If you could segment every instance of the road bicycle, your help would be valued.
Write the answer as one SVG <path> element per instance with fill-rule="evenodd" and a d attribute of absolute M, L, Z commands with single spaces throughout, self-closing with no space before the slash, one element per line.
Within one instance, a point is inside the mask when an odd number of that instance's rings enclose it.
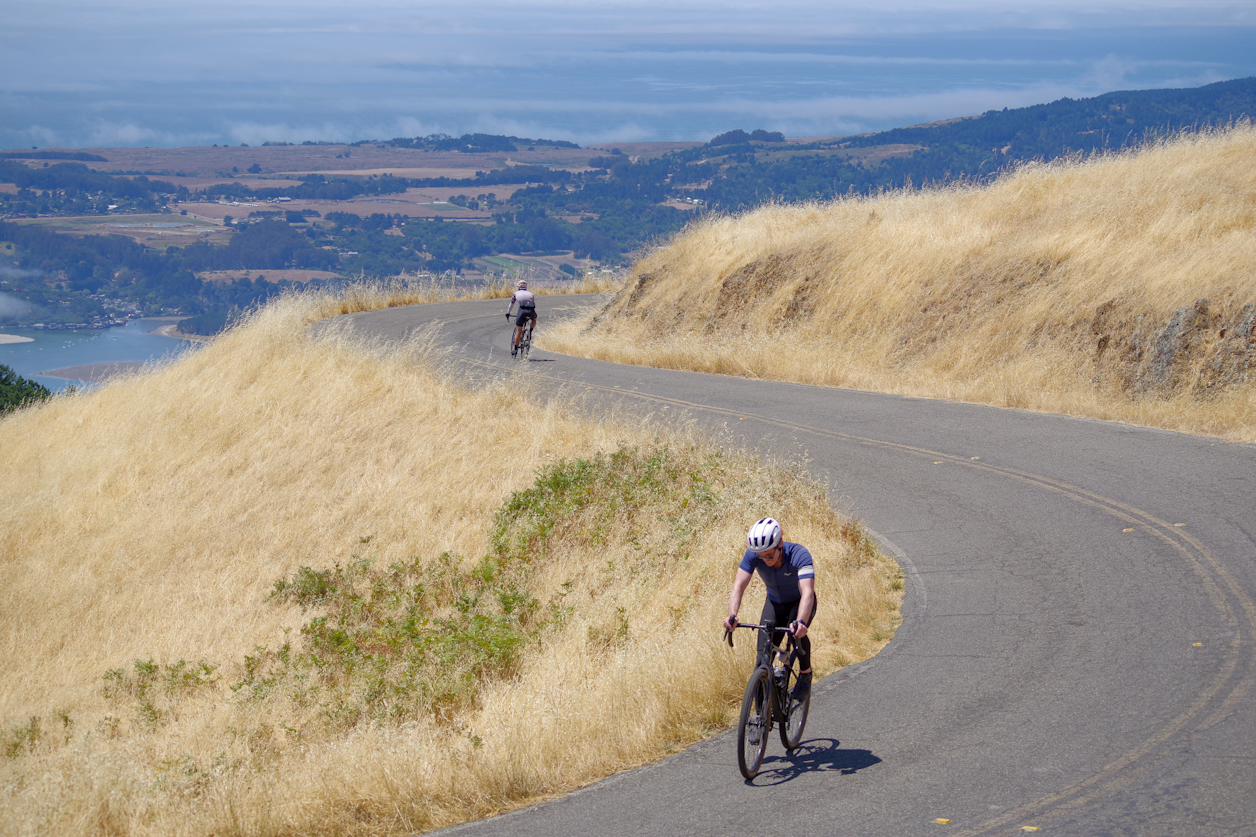
<path fill-rule="evenodd" d="M 790 693 L 798 678 L 799 668 L 795 638 L 787 627 L 778 627 L 770 620 L 760 625 L 736 625 L 744 628 L 763 632 L 758 658 L 745 691 L 737 729 L 739 769 L 747 780 L 753 779 L 759 771 L 773 725 L 779 724 L 780 739 L 787 751 L 793 751 L 801 742 L 810 706 L 810 689 L 801 700 L 792 699 Z M 726 629 L 725 636 L 729 646 L 733 648 L 733 633 Z M 785 638 L 785 648 L 776 647 L 782 634 Z"/>
<path fill-rule="evenodd" d="M 520 360 L 526 360 L 530 352 L 532 341 L 532 335 L 534 320 L 528 319 L 524 326 L 520 338 L 520 342 L 517 348 L 514 345 L 514 332 L 516 327 L 512 324 L 510 327 L 510 336 L 508 341 L 512 349 L 516 358 Z"/>

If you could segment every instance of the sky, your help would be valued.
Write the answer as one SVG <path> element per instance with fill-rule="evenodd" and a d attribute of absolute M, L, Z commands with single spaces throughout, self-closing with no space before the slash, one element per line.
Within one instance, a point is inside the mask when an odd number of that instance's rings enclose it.
<path fill-rule="evenodd" d="M 791 137 L 860 133 L 1119 90 L 1193 86 L 1256 75 L 1256 0 L 1022 0 L 773 2 L 733 0 L 564 1 L 506 0 L 195 0 L 0 0 L 0 148 L 164 146 L 379 139 L 479 132 L 572 141 L 582 145 L 619 141 L 703 141 L 734 128 L 780 131 Z"/>

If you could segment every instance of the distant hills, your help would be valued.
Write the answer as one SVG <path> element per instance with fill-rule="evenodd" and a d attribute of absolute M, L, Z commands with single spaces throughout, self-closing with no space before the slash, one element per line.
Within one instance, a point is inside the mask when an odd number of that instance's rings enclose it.
<path fill-rule="evenodd" d="M 1126 147 L 1142 141 L 1149 135 L 1171 133 L 1183 128 L 1221 125 L 1251 115 L 1256 104 L 1256 77 L 1210 84 L 1199 88 L 1118 91 L 1087 99 L 1064 98 L 1048 104 L 986 112 L 979 117 L 949 121 L 933 126 L 895 129 L 852 140 L 855 145 L 918 143 L 936 147 L 945 146 L 983 148 L 1015 157 L 1054 157 L 1072 152 Z"/>
<path fill-rule="evenodd" d="M 1087 99 L 1061 99 L 1052 103 L 986 113 L 923 126 L 901 128 L 861 136 L 832 138 L 779 151 L 783 146 L 751 142 L 719 149 L 722 169 L 698 196 L 714 207 L 731 210 L 751 207 L 770 197 L 785 200 L 828 199 L 848 192 L 867 193 L 881 189 L 957 180 L 986 180 L 1018 162 L 1132 147 L 1149 138 L 1188 129 L 1220 126 L 1256 115 L 1256 77 L 1189 88 L 1114 92 Z M 676 155 L 691 160 L 712 160 L 706 148 Z"/>
<path fill-rule="evenodd" d="M 315 270 L 333 277 L 455 272 L 474 280 L 520 263 L 502 256 L 545 258 L 531 263 L 555 280 L 579 274 L 590 266 L 622 263 L 651 243 L 667 238 L 707 210 L 738 212 L 772 200 L 789 203 L 931 184 L 986 181 L 1025 161 L 1121 149 L 1183 129 L 1221 126 L 1256 115 L 1256 77 L 1186 89 L 1122 91 L 857 136 L 793 139 L 764 129 L 727 131 L 703 144 L 639 143 L 583 149 L 564 141 L 477 134 L 373 140 L 331 147 L 314 143 L 157 150 L 7 150 L 0 157 L 0 217 L 0 265 L 20 269 L 0 276 L 0 292 L 17 295 L 45 322 L 72 324 L 108 320 L 110 310 L 140 310 L 154 314 L 205 315 L 218 328 L 232 309 L 244 308 L 282 290 L 283 281 L 206 282 L 207 272 Z M 159 250 L 114 223 L 111 236 L 88 234 L 73 219 L 148 213 L 168 219 L 173 210 L 213 226 L 213 236 L 168 236 Z M 149 168 L 123 171 L 124 160 L 143 161 Z"/>

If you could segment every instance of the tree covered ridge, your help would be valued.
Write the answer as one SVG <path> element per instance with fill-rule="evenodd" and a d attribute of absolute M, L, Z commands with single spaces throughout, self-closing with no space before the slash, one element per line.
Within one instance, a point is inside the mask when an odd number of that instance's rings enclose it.
<path fill-rule="evenodd" d="M 1087 99 L 1063 98 L 1051 103 L 998 111 L 989 111 L 976 118 L 957 120 L 938 125 L 896 129 L 850 140 L 852 147 L 903 143 L 924 145 L 930 148 L 949 144 L 1008 149 L 1008 153 L 1020 158 L 1055 157 L 1073 152 L 1125 148 L 1153 135 L 1193 127 L 1218 126 L 1251 115 L 1256 104 L 1256 77 L 1210 84 L 1199 88 L 1179 88 L 1113 92 Z"/>
<path fill-rule="evenodd" d="M 537 145 L 564 148 L 580 148 L 576 143 L 562 140 L 536 139 L 478 133 L 466 134 L 456 138 L 441 132 L 423 137 L 408 138 L 400 137 L 389 140 L 387 144 L 404 148 L 414 148 L 437 151 L 448 151 L 453 150 L 469 153 L 512 152 Z"/>
<path fill-rule="evenodd" d="M 51 396 L 51 391 L 37 382 L 22 377 L 6 365 L 0 364 L 0 416 L 14 409 L 46 399 Z"/>
<path fill-rule="evenodd" d="M 291 283 L 260 280 L 229 283 L 204 283 L 195 275 L 197 271 L 257 265 L 266 270 L 291 265 L 325 265 L 336 256 L 313 246 L 303 235 L 285 223 L 273 221 L 240 230 L 224 248 L 199 244 L 163 252 L 144 247 L 123 235 L 70 236 L 35 227 L 0 221 L 0 240 L 11 243 L 18 251 L 17 265 L 28 273 L 24 278 L 3 281 L 3 289 L 31 303 L 33 311 L 18 322 L 85 323 L 105 312 L 104 300 L 133 303 L 143 313 L 174 311 L 190 315 L 248 307 L 275 295 Z"/>
<path fill-rule="evenodd" d="M 693 193 L 715 208 L 731 211 L 749 208 L 770 199 L 791 201 L 833 198 L 847 193 L 868 194 L 879 190 L 958 180 L 983 182 L 1022 162 L 1132 147 L 1150 138 L 1186 129 L 1216 127 L 1256 116 L 1256 77 L 1192 88 L 1115 92 L 1088 99 L 1063 99 L 1047 104 L 988 112 L 979 116 L 788 147 L 788 151 L 769 156 L 765 147 L 749 143 L 721 147 L 720 172 L 706 188 Z M 677 158 L 711 163 L 710 147 L 677 153 Z M 867 150 L 891 149 L 895 152 L 874 163 L 865 162 Z"/>

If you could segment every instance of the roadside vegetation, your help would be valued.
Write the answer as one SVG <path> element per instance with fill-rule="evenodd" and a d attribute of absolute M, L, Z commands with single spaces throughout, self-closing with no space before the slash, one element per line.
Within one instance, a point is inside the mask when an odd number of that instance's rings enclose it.
<path fill-rule="evenodd" d="M 541 337 L 544 348 L 616 361 L 949 399 L 1126 422 L 1256 443 L 1256 221 L 1256 129 L 1247 121 L 1229 128 L 1182 134 L 1129 151 L 1026 165 L 987 185 L 955 185 L 796 205 L 770 205 L 740 215 L 707 217 L 636 263 L 624 289 L 603 309 Z"/>
<path fill-rule="evenodd" d="M 0 659 L 7 677 L 0 695 L 0 833 L 11 835 L 400 835 L 484 816 L 574 789 L 602 775 L 657 758 L 728 726 L 744 685 L 752 644 L 728 650 L 718 629 L 747 521 L 775 513 L 817 558 L 824 605 L 817 623 L 817 665 L 826 672 L 874 654 L 894 633 L 901 575 L 798 469 L 726 450 L 689 427 L 581 419 L 579 403 L 532 400 L 526 372 L 472 391 L 458 384 L 425 334 L 402 346 L 381 347 L 334 328 L 313 338 L 308 325 L 337 314 L 420 300 L 413 288 L 361 284 L 345 295 L 288 295 L 272 302 L 197 352 L 141 375 L 19 409 L 0 420 L 5 525 L 0 530 Z"/>

